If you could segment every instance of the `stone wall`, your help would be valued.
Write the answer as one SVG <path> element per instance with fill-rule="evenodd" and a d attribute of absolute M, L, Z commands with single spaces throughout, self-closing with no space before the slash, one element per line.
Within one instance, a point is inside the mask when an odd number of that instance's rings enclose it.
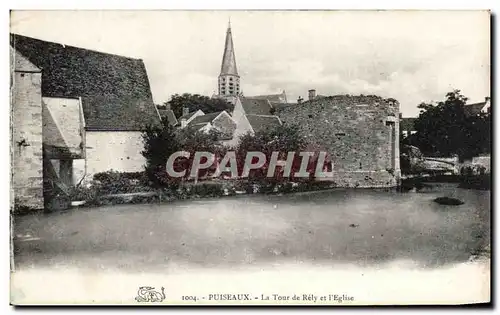
<path fill-rule="evenodd" d="M 11 65 L 11 153 L 12 185 L 15 207 L 18 208 L 43 209 L 44 205 L 43 190 L 43 162 L 42 139 L 42 106 L 41 83 L 41 72 L 24 58 L 11 50 L 11 61 L 15 61 Z"/>
<path fill-rule="evenodd" d="M 333 162 L 334 180 L 337 184 L 343 187 L 391 187 L 397 185 L 400 177 L 399 148 L 399 103 L 392 99 L 385 99 L 375 96 L 358 96 L 341 95 L 321 98 L 299 104 L 290 105 L 279 109 L 276 113 L 285 124 L 297 124 L 308 142 L 329 153 Z"/>

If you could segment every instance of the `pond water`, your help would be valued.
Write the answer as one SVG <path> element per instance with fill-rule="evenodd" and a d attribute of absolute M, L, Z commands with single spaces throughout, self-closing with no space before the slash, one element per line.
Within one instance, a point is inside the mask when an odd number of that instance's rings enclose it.
<path fill-rule="evenodd" d="M 374 266 L 403 259 L 411 262 L 419 268 L 431 268 L 467 261 L 473 252 L 490 241 L 490 191 L 459 189 L 456 184 L 433 184 L 426 192 L 401 193 L 387 190 L 347 189 L 276 196 L 254 195 L 190 201 L 182 201 L 165 204 L 127 205 L 96 208 L 81 208 L 62 213 L 27 215 L 14 219 L 14 235 L 32 235 L 31 241 L 15 240 L 15 265 L 20 268 L 28 267 L 67 266 L 95 269 L 142 270 L 164 270 L 170 266 L 221 267 L 243 267 L 253 265 L 299 264 L 304 263 L 322 266 L 332 266 L 346 263 L 361 266 Z M 457 206 L 445 206 L 436 204 L 433 199 L 440 196 L 459 197 L 465 204 Z"/>

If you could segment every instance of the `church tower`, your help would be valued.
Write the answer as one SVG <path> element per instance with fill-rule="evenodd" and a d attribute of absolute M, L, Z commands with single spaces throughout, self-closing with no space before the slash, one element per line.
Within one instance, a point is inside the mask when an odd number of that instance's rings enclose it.
<path fill-rule="evenodd" d="M 220 74 L 218 78 L 218 95 L 227 98 L 231 98 L 240 95 L 240 77 L 238 74 L 236 63 L 234 48 L 232 37 L 230 20 L 227 28 L 225 44 Z"/>

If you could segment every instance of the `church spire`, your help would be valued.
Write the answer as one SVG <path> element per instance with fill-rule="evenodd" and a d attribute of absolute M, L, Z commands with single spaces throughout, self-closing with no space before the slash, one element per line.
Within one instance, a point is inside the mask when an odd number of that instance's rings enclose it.
<path fill-rule="evenodd" d="M 228 26 L 226 34 L 225 46 L 221 68 L 221 75 L 234 75 L 238 76 L 235 56 L 231 30 L 231 23 L 229 18 Z"/>
<path fill-rule="evenodd" d="M 222 61 L 221 70 L 218 80 L 218 89 L 219 95 L 234 96 L 239 95 L 240 91 L 240 78 L 238 74 L 236 63 L 234 48 L 232 37 L 231 26 L 231 22 L 229 19 L 226 35 L 224 50 Z"/>

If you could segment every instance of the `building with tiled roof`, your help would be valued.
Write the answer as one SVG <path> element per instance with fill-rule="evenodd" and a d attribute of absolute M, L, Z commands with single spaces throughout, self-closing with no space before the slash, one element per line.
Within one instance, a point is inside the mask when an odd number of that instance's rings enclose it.
<path fill-rule="evenodd" d="M 175 113 L 170 109 L 158 109 L 159 114 L 162 119 L 167 119 L 170 125 L 175 126 L 178 124 L 178 121 L 176 117 L 175 118 Z"/>
<path fill-rule="evenodd" d="M 189 108 L 185 107 L 184 106 L 182 115 L 177 119 L 179 123 L 178 125 L 181 129 L 182 128 L 186 127 L 192 120 L 199 116 L 202 116 L 206 114 L 201 110 L 191 111 L 189 111 Z"/>
<path fill-rule="evenodd" d="M 154 105 L 145 66 L 142 60 L 104 53 L 95 51 L 36 39 L 15 34 L 11 34 L 11 46 L 18 52 L 42 70 L 42 93 L 43 97 L 81 98 L 85 121 L 85 130 L 139 131 L 144 129 L 147 124 L 159 123 L 159 117 Z"/>
<path fill-rule="evenodd" d="M 218 112 L 210 113 L 208 114 L 200 115 L 191 120 L 186 126 L 182 128 L 193 132 L 208 132 L 212 130 L 217 131 L 220 135 L 220 141 L 227 141 L 231 140 L 234 132 L 236 128 L 236 123 L 229 114 L 225 111 L 220 111 Z"/>
<path fill-rule="evenodd" d="M 142 170 L 145 162 L 141 152 L 143 148 L 141 132 L 148 125 L 160 123 L 160 115 L 154 104 L 145 65 L 142 60 L 90 50 L 42 40 L 15 34 L 10 34 L 11 62 L 13 124 L 15 129 L 13 141 L 21 144 L 24 149 L 18 152 L 21 156 L 26 156 L 28 163 L 23 164 L 22 159 L 14 156 L 25 173 L 29 174 L 28 168 L 36 169 L 35 173 L 41 175 L 51 173 L 42 168 L 42 156 L 51 161 L 44 166 L 59 169 L 59 178 L 52 179 L 70 185 L 81 180 L 83 176 L 90 178 L 92 174 L 111 170 L 132 172 Z M 24 180 L 20 174 L 15 185 L 22 186 Z M 40 160 L 39 164 L 34 163 L 35 158 Z M 32 179 L 29 185 L 35 185 Z"/>
<path fill-rule="evenodd" d="M 466 104 L 464 107 L 464 111 L 467 116 L 475 116 L 480 114 L 481 113 L 485 113 L 489 111 L 490 109 L 490 97 L 485 97 L 485 101 L 471 104 Z"/>
<path fill-rule="evenodd" d="M 252 99 L 263 100 L 267 100 L 272 104 L 288 103 L 286 93 L 283 89 L 283 92 L 279 94 L 263 95 L 251 96 L 247 96 L 247 98 Z"/>
<path fill-rule="evenodd" d="M 237 126 L 234 133 L 233 138 L 232 145 L 236 145 L 238 142 L 240 137 L 248 133 L 253 134 L 257 132 L 274 128 L 282 124 L 278 116 L 274 115 L 275 109 L 267 99 L 255 99 L 242 97 L 238 97 L 233 111 L 232 117 Z"/>
<path fill-rule="evenodd" d="M 260 132 L 270 130 L 278 127 L 282 124 L 278 116 L 272 115 L 246 115 L 246 117 L 251 127 L 251 131 L 256 132 Z"/>

